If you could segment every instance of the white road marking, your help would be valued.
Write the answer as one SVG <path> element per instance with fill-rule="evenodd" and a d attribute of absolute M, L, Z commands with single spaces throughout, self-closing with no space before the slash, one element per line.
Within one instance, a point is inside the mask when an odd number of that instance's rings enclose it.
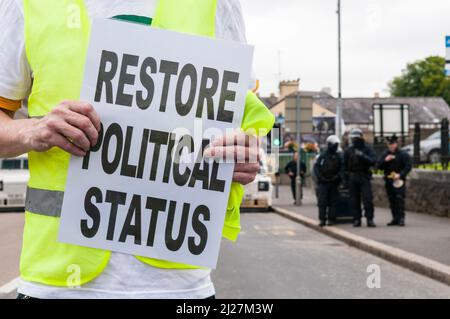
<path fill-rule="evenodd" d="M 0 287 L 0 294 L 10 294 L 17 290 L 20 279 L 20 277 L 17 277 L 6 284 Z"/>

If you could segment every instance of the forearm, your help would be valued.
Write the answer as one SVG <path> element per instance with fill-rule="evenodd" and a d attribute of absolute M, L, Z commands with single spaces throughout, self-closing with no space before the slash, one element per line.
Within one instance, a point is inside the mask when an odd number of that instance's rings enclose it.
<path fill-rule="evenodd" d="M 90 104 L 79 101 L 72 101 L 66 100 L 54 107 L 45 117 L 37 119 L 14 120 L 4 112 L 0 110 L 0 157 L 13 157 L 30 151 L 43 152 L 47 151 L 54 147 L 57 147 L 75 156 L 83 157 L 90 148 L 96 145 L 101 124 L 98 114 Z"/>
<path fill-rule="evenodd" d="M 412 163 L 410 159 L 411 158 L 406 158 L 405 161 L 405 165 L 403 169 L 400 173 L 402 179 L 406 179 L 407 175 L 411 172 L 412 168 Z"/>
<path fill-rule="evenodd" d="M 5 158 L 11 157 L 15 157 L 28 152 L 31 150 L 27 145 L 25 135 L 22 133 L 34 124 L 35 120 L 33 119 L 14 120 L 7 114 L 4 111 L 0 110 L 0 157 Z"/>
<path fill-rule="evenodd" d="M 386 165 L 385 157 L 383 157 L 379 159 L 377 167 L 378 169 L 383 170 L 385 169 L 385 163 Z"/>
<path fill-rule="evenodd" d="M 376 160 L 375 156 L 374 156 L 371 154 L 363 154 L 361 157 L 362 160 L 369 165 L 372 166 L 376 164 Z"/>

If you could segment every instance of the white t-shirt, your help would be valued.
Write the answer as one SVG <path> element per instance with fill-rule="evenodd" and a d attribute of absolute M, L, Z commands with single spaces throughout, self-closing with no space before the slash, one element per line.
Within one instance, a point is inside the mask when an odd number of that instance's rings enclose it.
<path fill-rule="evenodd" d="M 210 277 L 210 269 L 176 270 L 156 268 L 143 263 L 133 256 L 119 253 L 112 253 L 108 266 L 96 279 L 78 288 L 59 288 L 30 282 L 22 281 L 18 289 L 19 293 L 38 298 L 54 299 L 65 298 L 141 298 L 145 299 L 156 298 L 206 298 L 216 294 Z M 31 92 L 32 72 L 25 53 L 23 6 L 22 0 L 0 0 L 0 96 L 12 100 L 24 100 Z M 148 17 L 153 17 L 157 0 L 84 0 L 91 18 L 108 18 L 120 15 L 132 15 Z M 216 36 L 222 39 L 246 42 L 244 25 L 239 0 L 218 0 L 216 23 Z"/>

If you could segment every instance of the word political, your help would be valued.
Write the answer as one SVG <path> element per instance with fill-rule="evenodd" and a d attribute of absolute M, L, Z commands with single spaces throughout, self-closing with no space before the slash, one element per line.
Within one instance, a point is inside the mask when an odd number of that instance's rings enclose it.
<path fill-rule="evenodd" d="M 83 157 L 82 170 L 89 170 L 91 158 L 91 153 L 100 152 L 100 165 L 104 173 L 108 175 L 118 174 L 124 177 L 142 180 L 146 177 L 149 182 L 161 182 L 165 184 L 173 183 L 180 187 L 195 188 L 199 182 L 203 190 L 219 192 L 223 192 L 225 188 L 225 181 L 218 179 L 219 163 L 215 161 L 203 160 L 203 150 L 209 144 L 209 140 L 203 140 L 203 148 L 199 153 L 192 168 L 182 164 L 181 155 L 194 153 L 194 140 L 192 136 L 187 134 L 178 139 L 178 143 L 176 134 L 157 130 L 144 129 L 139 137 L 140 143 L 139 154 L 135 154 L 134 160 L 138 164 L 131 164 L 131 148 L 134 130 L 133 126 L 127 126 L 125 130 L 117 123 L 111 123 L 105 131 L 102 124 L 97 144 Z M 148 145 L 152 145 L 153 153 L 148 161 Z M 148 176 L 143 176 L 147 164 L 150 169 Z M 162 159 L 163 165 L 160 165 Z"/>
<path fill-rule="evenodd" d="M 141 58 L 135 55 L 123 54 L 119 63 L 119 56 L 114 52 L 103 50 L 102 52 L 96 88 L 95 102 L 101 102 L 104 88 L 106 103 L 130 107 L 136 104 L 139 109 L 145 110 L 153 105 L 156 89 L 152 74 L 159 74 L 164 76 L 160 101 L 155 103 L 160 112 L 165 112 L 168 105 L 175 105 L 177 114 L 184 117 L 193 112 L 196 118 L 202 118 L 206 103 L 207 119 L 229 123 L 233 122 L 234 112 L 225 109 L 226 103 L 236 101 L 236 92 L 229 89 L 231 83 L 237 84 L 239 80 L 239 73 L 224 70 L 222 77 L 215 68 L 202 67 L 201 75 L 193 64 L 180 65 L 180 63 L 166 60 L 158 61 L 152 57 Z M 135 95 L 126 93 L 126 86 L 136 86 L 136 74 L 128 72 L 129 68 L 136 68 L 140 81 L 145 90 L 136 90 Z M 177 77 L 175 93 L 170 94 L 169 90 L 173 76 Z M 214 109 L 213 96 L 220 94 L 217 111 Z M 114 96 L 113 80 L 118 76 L 117 94 Z M 189 92 L 188 96 L 183 102 L 183 92 Z M 172 101 L 168 103 L 169 95 Z M 223 79 L 220 85 L 220 78 Z"/>

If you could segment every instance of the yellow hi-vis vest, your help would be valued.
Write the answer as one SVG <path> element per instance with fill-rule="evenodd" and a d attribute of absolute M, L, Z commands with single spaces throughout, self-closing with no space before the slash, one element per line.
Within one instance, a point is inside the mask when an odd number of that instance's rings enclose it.
<path fill-rule="evenodd" d="M 111 252 L 103 250 L 58 243 L 57 235 L 70 155 L 57 147 L 45 152 L 29 152 L 30 178 L 27 193 L 24 234 L 20 268 L 22 280 L 63 287 L 73 285 L 69 279 L 76 268 L 80 279 L 74 285 L 81 285 L 92 280 L 100 274 L 108 263 Z M 26 53 L 34 76 L 32 91 L 29 97 L 28 105 L 29 117 L 43 117 L 54 107 L 64 100 L 78 100 L 82 83 L 84 66 L 90 31 L 90 20 L 83 0 L 24 0 L 24 10 Z M 215 29 L 216 0 L 159 0 L 153 22 L 154 26 L 181 32 L 214 37 Z M 242 129 L 269 129 L 273 126 L 274 118 L 264 105 L 252 92 L 247 96 Z M 239 207 L 243 196 L 243 187 L 233 182 L 231 189 L 222 236 L 231 240 L 236 240 L 240 229 Z M 140 261 L 155 267 L 174 269 L 199 268 L 192 266 L 137 256 Z"/>

